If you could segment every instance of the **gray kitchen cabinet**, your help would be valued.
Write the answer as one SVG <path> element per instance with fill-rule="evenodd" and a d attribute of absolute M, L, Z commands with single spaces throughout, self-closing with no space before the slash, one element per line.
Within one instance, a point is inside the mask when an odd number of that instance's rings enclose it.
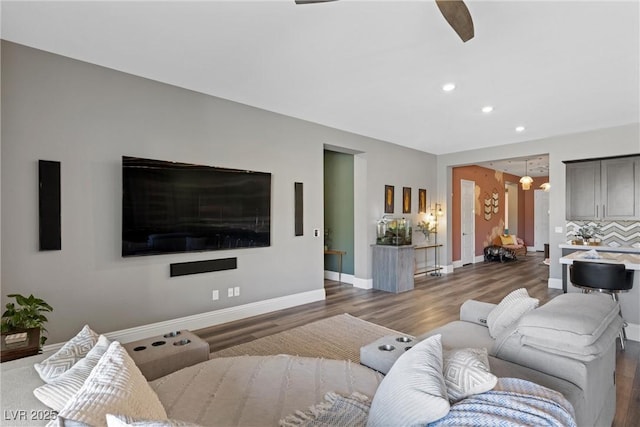
<path fill-rule="evenodd" d="M 636 156 L 570 163 L 566 164 L 566 214 L 568 220 L 640 220 L 640 157 Z"/>

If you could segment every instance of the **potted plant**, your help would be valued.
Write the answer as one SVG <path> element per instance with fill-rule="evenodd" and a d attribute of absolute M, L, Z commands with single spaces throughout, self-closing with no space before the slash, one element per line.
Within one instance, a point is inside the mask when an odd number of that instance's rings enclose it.
<path fill-rule="evenodd" d="M 596 237 L 601 233 L 601 231 L 599 224 L 589 223 L 578 227 L 572 234 L 574 235 L 585 244 L 590 245 L 598 245 L 600 240 Z"/>
<path fill-rule="evenodd" d="M 47 331 L 44 325 L 48 320 L 43 313 L 53 311 L 53 308 L 45 301 L 32 295 L 26 297 L 19 294 L 8 294 L 7 298 L 15 298 L 15 302 L 10 302 L 6 304 L 6 311 L 2 314 L 1 323 L 1 331 L 3 335 L 11 333 L 24 332 L 35 328 L 39 329 L 39 337 L 40 348 L 48 338 L 42 333 Z"/>

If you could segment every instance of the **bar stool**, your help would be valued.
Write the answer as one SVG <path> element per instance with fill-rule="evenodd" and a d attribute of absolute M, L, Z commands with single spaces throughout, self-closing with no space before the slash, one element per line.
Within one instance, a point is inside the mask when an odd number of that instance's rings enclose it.
<path fill-rule="evenodd" d="M 633 288 L 633 270 L 626 270 L 625 264 L 619 263 L 604 263 L 588 261 L 576 261 L 570 266 L 570 280 L 575 287 L 581 288 L 583 293 L 588 293 L 594 291 L 610 294 L 615 301 L 619 302 L 618 293 L 627 292 Z M 619 335 L 622 349 L 625 350 L 626 330 L 627 322 L 625 321 Z M 622 313 L 620 308 L 620 315 L 622 318 Z"/>

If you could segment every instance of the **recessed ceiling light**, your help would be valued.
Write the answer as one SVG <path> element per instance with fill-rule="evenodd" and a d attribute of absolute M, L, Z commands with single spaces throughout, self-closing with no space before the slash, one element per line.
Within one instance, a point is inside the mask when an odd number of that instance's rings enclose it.
<path fill-rule="evenodd" d="M 447 83 L 442 86 L 442 90 L 446 92 L 449 92 L 454 90 L 456 86 L 455 85 L 454 83 Z"/>
<path fill-rule="evenodd" d="M 489 105 L 482 107 L 482 112 L 485 113 L 489 113 L 493 111 L 493 107 Z"/>
<path fill-rule="evenodd" d="M 516 132 L 523 132 L 525 129 L 525 127 L 523 126 L 517 126 L 515 129 Z"/>

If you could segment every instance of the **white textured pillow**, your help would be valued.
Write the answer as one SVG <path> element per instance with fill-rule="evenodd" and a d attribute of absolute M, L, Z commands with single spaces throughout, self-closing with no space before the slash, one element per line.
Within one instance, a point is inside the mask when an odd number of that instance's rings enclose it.
<path fill-rule="evenodd" d="M 106 417 L 108 427 L 202 427 L 201 425 L 179 420 L 170 419 L 164 420 L 158 420 L 140 419 L 132 417 L 120 415 L 107 414 Z"/>
<path fill-rule="evenodd" d="M 450 408 L 445 382 L 442 373 L 442 354 L 441 335 L 437 334 L 422 341 L 399 357 L 379 386 L 374 396 L 368 418 L 367 427 L 386 426 L 407 426 L 427 424 L 443 417 L 449 412 Z"/>
<path fill-rule="evenodd" d="M 40 363 L 36 363 L 34 367 L 39 374 L 43 381 L 49 383 L 67 371 L 81 359 L 91 350 L 98 340 L 98 334 L 92 330 L 88 325 L 85 325 L 79 333 L 65 344 L 54 354 Z"/>
<path fill-rule="evenodd" d="M 110 345 L 78 392 L 59 413 L 59 425 L 65 426 L 76 425 L 80 422 L 96 427 L 107 426 L 106 415 L 113 413 L 141 418 L 156 419 L 167 419 L 166 413 L 157 396 L 124 348 L 115 340 Z"/>
<path fill-rule="evenodd" d="M 61 411 L 66 404 L 78 391 L 82 387 L 89 375 L 109 346 L 111 342 L 104 335 L 100 335 L 97 343 L 86 356 L 79 361 L 67 371 L 49 383 L 39 387 L 34 390 L 34 395 L 44 404 L 57 411 Z"/>
<path fill-rule="evenodd" d="M 452 404 L 474 394 L 482 393 L 490 390 L 494 388 L 497 382 L 497 377 L 490 372 L 488 357 L 486 349 L 466 348 L 447 351 L 444 354 L 444 367 L 443 374 L 447 388 L 447 392 L 449 400 Z"/>
<path fill-rule="evenodd" d="M 503 298 L 501 302 L 487 315 L 487 324 L 490 336 L 496 338 L 513 323 L 519 320 L 522 315 L 538 306 L 539 300 L 534 298 L 530 298 L 525 288 L 521 288 L 513 291 Z"/>

